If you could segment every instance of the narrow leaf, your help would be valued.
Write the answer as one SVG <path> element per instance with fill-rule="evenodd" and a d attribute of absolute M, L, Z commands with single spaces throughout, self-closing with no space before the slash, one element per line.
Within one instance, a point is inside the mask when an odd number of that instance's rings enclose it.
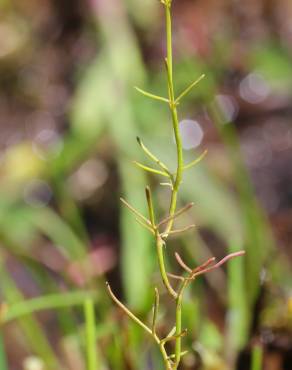
<path fill-rule="evenodd" d="M 151 152 L 144 144 L 139 137 L 137 137 L 137 141 L 140 146 L 147 156 L 151 159 L 159 166 L 172 178 L 172 176 L 169 170 L 166 165 L 162 162 L 153 154 Z"/>
<path fill-rule="evenodd" d="M 205 76 L 205 74 L 202 74 L 199 78 L 189 85 L 178 97 L 175 101 L 175 104 L 179 104 L 178 103 L 184 96 L 190 92 L 192 88 L 200 82 Z"/>
<path fill-rule="evenodd" d="M 162 176 L 169 177 L 169 175 L 165 172 L 155 169 L 151 167 L 146 166 L 136 161 L 133 161 L 134 164 L 144 170 L 149 172 L 157 174 Z"/>
<path fill-rule="evenodd" d="M 208 151 L 206 149 L 200 156 L 193 161 L 183 167 L 183 171 L 184 170 L 188 169 L 194 166 L 200 162 L 206 155 Z"/>
<path fill-rule="evenodd" d="M 163 97 L 155 95 L 151 93 L 145 91 L 137 87 L 134 87 L 135 89 L 143 95 L 147 97 L 151 98 L 155 100 L 163 101 L 164 102 L 169 103 L 169 100 Z"/>
<path fill-rule="evenodd" d="M 128 208 L 137 216 L 141 218 L 145 223 L 151 225 L 151 222 L 139 212 L 132 206 L 126 201 L 122 198 L 120 198 L 121 202 Z"/>

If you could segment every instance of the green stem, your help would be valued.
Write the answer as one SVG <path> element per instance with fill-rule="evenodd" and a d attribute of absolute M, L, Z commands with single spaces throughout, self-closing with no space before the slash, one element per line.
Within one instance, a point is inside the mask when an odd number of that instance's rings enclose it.
<path fill-rule="evenodd" d="M 166 351 L 163 344 L 160 340 L 156 335 L 154 335 L 154 339 L 157 343 L 159 347 L 160 351 L 162 355 L 165 367 L 165 370 L 173 370 L 170 362 Z"/>
<path fill-rule="evenodd" d="M 181 310 L 182 299 L 182 295 L 180 295 L 177 297 L 176 304 L 176 333 L 177 337 L 175 341 L 175 369 L 177 368 L 180 362 L 181 352 L 181 337 L 178 335 L 180 334 L 182 329 L 181 318 L 182 315 Z"/>
<path fill-rule="evenodd" d="M 261 370 L 263 365 L 263 349 L 261 345 L 257 344 L 253 346 L 252 353 L 252 357 L 251 370 Z"/>
<path fill-rule="evenodd" d="M 179 187 L 181 183 L 184 163 L 183 162 L 182 142 L 180 137 L 178 116 L 176 107 L 174 91 L 173 78 L 172 48 L 172 33 L 171 10 L 171 2 L 165 6 L 166 18 L 167 55 L 167 67 L 169 99 L 169 104 L 172 120 L 173 129 L 175 138 L 177 154 L 177 167 L 175 179 L 173 186 L 169 210 L 169 214 L 170 218 L 163 235 L 167 237 L 172 228 L 174 220 L 173 216 L 176 210 L 177 204 L 177 199 Z M 181 356 L 181 337 L 180 337 L 182 322 L 182 314 L 181 310 L 183 291 L 188 282 L 184 281 L 178 294 L 176 294 L 176 333 L 177 337 L 175 341 L 175 365 L 174 369 L 177 369 L 179 365 Z M 164 263 L 162 259 L 160 269 L 162 273 L 162 277 L 165 285 L 169 284 L 167 276 L 165 272 Z"/>
<path fill-rule="evenodd" d="M 90 370 L 97 370 L 97 363 L 96 340 L 96 331 L 94 306 L 94 302 L 91 298 L 87 298 L 84 303 L 85 324 L 86 328 L 86 343 L 87 365 L 87 369 Z"/>
<path fill-rule="evenodd" d="M 172 77 L 173 73 L 172 62 L 172 29 L 171 10 L 171 4 L 167 4 L 169 5 L 165 5 L 165 9 L 166 25 L 167 48 L 167 60 L 169 72 L 170 80 L 170 86 L 173 86 L 173 82 Z"/>
<path fill-rule="evenodd" d="M 3 341 L 2 332 L 0 332 L 0 369 L 3 370 L 8 370 L 7 363 L 6 354 Z"/>
<path fill-rule="evenodd" d="M 182 179 L 183 165 L 183 159 L 181 137 L 180 137 L 177 111 L 175 101 L 172 71 L 172 35 L 171 12 L 171 4 L 165 4 L 167 45 L 167 58 L 166 62 L 168 81 L 169 101 L 169 105 L 171 113 L 173 127 L 177 150 L 177 169 L 173 185 L 169 210 L 169 216 L 170 218 L 168 222 L 164 233 L 163 234 L 165 239 L 167 237 L 172 228 L 173 222 L 173 216 L 176 210 L 178 189 Z M 171 296 L 175 298 L 178 296 L 171 286 L 166 273 L 163 252 L 163 242 L 160 237 L 156 237 L 156 241 L 158 257 L 160 270 L 163 282 Z"/>
<path fill-rule="evenodd" d="M 154 331 L 147 326 L 139 319 L 121 302 L 118 299 L 114 294 L 111 289 L 108 283 L 106 283 L 108 291 L 113 300 L 129 317 L 141 327 L 149 334 L 151 335 L 159 347 L 159 349 L 162 355 L 166 370 L 173 370 L 171 366 L 171 364 L 166 351 L 164 347 L 163 343 Z M 158 302 L 156 302 L 156 305 L 158 305 Z"/>
<path fill-rule="evenodd" d="M 157 253 L 160 271 L 163 282 L 166 288 L 172 297 L 176 299 L 177 298 L 177 294 L 174 290 L 170 284 L 169 279 L 168 279 L 165 267 L 164 257 L 163 253 L 164 243 L 160 236 L 160 235 L 157 234 L 156 237 L 156 241 Z"/>
<path fill-rule="evenodd" d="M 182 304 L 183 294 L 186 287 L 188 283 L 188 280 L 184 280 L 181 285 L 179 290 L 178 293 L 176 301 L 176 331 L 175 333 L 177 336 L 175 343 L 175 365 L 174 369 L 177 369 L 179 365 L 181 357 L 181 336 L 178 335 L 182 332 L 182 323 L 181 325 L 182 317 Z"/>
<path fill-rule="evenodd" d="M 174 92 L 173 78 L 172 55 L 172 33 L 171 10 L 171 4 L 165 6 L 166 16 L 166 25 L 167 47 L 167 69 L 168 75 L 169 97 L 169 104 L 172 120 L 177 152 L 177 169 L 172 191 L 170 204 L 169 211 L 169 215 L 172 216 L 175 212 L 177 204 L 177 195 L 180 184 L 182 180 L 183 164 L 183 157 L 181 137 L 180 138 L 178 116 L 176 106 Z M 172 227 L 173 223 L 173 219 L 170 219 L 168 223 L 164 234 L 168 234 Z"/>

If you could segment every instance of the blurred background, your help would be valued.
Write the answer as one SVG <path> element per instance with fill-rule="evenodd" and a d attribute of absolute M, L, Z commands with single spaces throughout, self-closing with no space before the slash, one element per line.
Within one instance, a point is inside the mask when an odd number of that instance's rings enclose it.
<path fill-rule="evenodd" d="M 166 334 L 173 325 L 173 309 L 160 281 L 152 238 L 118 202 L 121 195 L 146 215 L 145 184 L 152 184 L 157 212 L 161 217 L 167 213 L 169 190 L 160 185 L 157 177 L 149 176 L 133 166 L 132 161 L 139 160 L 148 165 L 136 141 L 136 135 L 174 170 L 176 161 L 175 148 L 167 106 L 138 95 L 133 86 L 166 96 L 167 91 L 163 59 L 165 55 L 164 10 L 158 0 L 28 0 L 24 1 L 0 0 L 0 277 L 1 311 L 0 369 L 86 370 L 82 292 L 89 290 L 96 304 L 98 370 L 162 369 L 161 360 L 151 340 L 113 304 L 106 293 L 105 280 L 109 280 L 113 290 L 144 321 L 150 320 L 154 285 L 162 292 L 159 331 Z M 292 370 L 292 292 L 291 288 L 292 228 L 292 2 L 288 0 L 248 0 L 244 2 L 221 0 L 173 0 L 174 65 L 175 89 L 177 94 L 202 74 L 207 75 L 179 106 L 181 120 L 191 120 L 191 131 L 184 132 L 185 160 L 190 162 L 208 148 L 208 153 L 202 162 L 185 174 L 180 195 L 180 206 L 194 200 L 195 206 L 180 222 L 197 224 L 196 230 L 170 242 L 167 249 L 169 270 L 179 272 L 173 256 L 178 250 L 189 264 L 195 266 L 213 255 L 219 258 L 230 252 L 245 248 L 247 256 L 233 261 L 226 267 L 201 278 L 188 290 L 183 313 L 183 326 L 190 330 L 183 346 L 191 350 L 183 359 L 181 370 L 251 370 L 251 357 L 255 347 L 264 349 L 264 370 Z M 56 309 L 41 309 L 50 306 L 49 301 L 36 299 L 43 296 L 53 298 Z"/>

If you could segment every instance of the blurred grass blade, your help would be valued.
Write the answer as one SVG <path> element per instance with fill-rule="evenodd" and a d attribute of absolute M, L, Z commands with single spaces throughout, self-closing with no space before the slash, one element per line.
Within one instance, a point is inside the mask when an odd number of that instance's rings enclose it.
<path fill-rule="evenodd" d="M 222 113 L 216 104 L 212 104 L 209 108 L 210 113 L 225 144 L 232 164 L 234 176 L 234 180 L 239 193 L 240 205 L 240 210 L 243 216 L 243 225 L 246 243 L 248 272 L 247 277 L 248 304 L 252 307 L 258 294 L 260 279 L 260 271 L 264 261 L 275 248 L 274 239 L 264 215 L 255 197 L 253 187 L 249 176 L 241 155 L 239 140 L 233 123 L 226 124 Z"/>
<path fill-rule="evenodd" d="M 52 348 L 41 326 L 35 318 L 30 314 L 25 315 L 27 316 L 17 319 L 20 327 L 24 333 L 28 341 L 28 343 L 34 353 L 44 360 L 48 368 L 56 370 L 61 368 L 59 361 Z M 7 301 L 8 305 L 16 302 L 25 300 L 22 294 L 18 289 L 17 286 L 6 271 L 3 264 L 1 264 L 0 269 L 0 277 L 2 292 L 6 301 Z"/>
<path fill-rule="evenodd" d="M 68 307 L 79 305 L 83 305 L 85 299 L 89 297 L 93 300 L 97 299 L 96 293 L 88 291 L 77 291 L 73 292 L 64 292 L 55 294 L 45 295 L 39 297 L 21 301 L 13 303 L 7 307 L 7 310 L 5 314 L 2 318 L 2 321 L 5 323 L 12 320 L 20 318 L 22 316 L 43 310 L 55 309 L 59 308 Z"/>
<path fill-rule="evenodd" d="M 3 370 L 8 370 L 5 349 L 3 341 L 2 333 L 0 333 L 0 369 Z"/>
<path fill-rule="evenodd" d="M 227 264 L 228 278 L 228 292 L 229 298 L 227 328 L 227 343 L 228 353 L 226 354 L 231 364 L 235 361 L 235 357 L 238 350 L 242 349 L 247 342 L 249 333 L 250 315 L 246 286 L 245 263 L 245 258 L 238 258 L 231 261 Z M 242 248 L 236 247 L 235 243 L 228 248 L 230 253 L 239 251 Z"/>
<path fill-rule="evenodd" d="M 263 347 L 259 344 L 255 344 L 252 348 L 252 357 L 251 366 L 251 370 L 262 370 L 263 366 Z"/>
<path fill-rule="evenodd" d="M 141 61 L 141 57 L 134 33 L 130 26 L 126 11 L 123 11 L 124 3 L 121 7 L 121 12 L 116 12 L 109 2 L 96 2 L 96 13 L 100 29 L 104 37 L 104 61 L 102 72 L 108 81 L 107 101 L 103 106 L 109 132 L 119 154 L 117 163 L 119 167 L 119 173 L 122 186 L 123 196 L 143 214 L 147 212 L 144 194 L 138 190 L 145 187 L 145 174 L 137 171 L 129 166 L 129 158 L 136 157 L 135 134 L 137 130 L 133 106 L 130 102 L 133 84 L 144 84 L 143 78 L 145 74 L 144 67 Z M 150 298 L 150 290 L 149 273 L 154 261 L 154 250 L 151 246 L 149 232 L 141 228 L 132 218 L 128 211 L 122 208 L 120 213 L 122 246 L 121 255 L 122 278 L 127 302 L 134 309 L 145 310 L 147 302 Z M 96 94 L 93 99 L 96 101 Z"/>
<path fill-rule="evenodd" d="M 31 222 L 48 237 L 54 242 L 56 247 L 69 259 L 76 259 L 83 258 L 86 252 L 86 248 L 84 244 L 76 235 L 72 230 L 68 224 L 55 212 L 49 208 L 42 208 L 44 209 L 36 210 L 31 212 Z"/>
<path fill-rule="evenodd" d="M 86 342 L 85 340 L 86 346 L 87 366 L 87 370 L 99 370 L 97 355 L 96 342 L 96 327 L 95 318 L 94 301 L 90 298 L 86 298 L 84 302 L 85 329 L 86 331 Z"/>

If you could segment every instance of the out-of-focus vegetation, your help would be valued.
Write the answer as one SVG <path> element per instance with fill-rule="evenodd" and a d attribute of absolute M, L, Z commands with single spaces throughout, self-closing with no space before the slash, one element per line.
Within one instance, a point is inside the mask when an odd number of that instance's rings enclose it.
<path fill-rule="evenodd" d="M 24 1 L 0 0 L 0 236 L 1 240 L 0 261 L 1 320 L 0 369 L 59 369 L 82 370 L 90 366 L 97 369 L 160 369 L 160 357 L 151 346 L 151 341 L 113 305 L 105 292 L 105 275 L 115 290 L 140 317 L 147 320 L 153 299 L 152 286 L 160 284 L 151 238 L 119 204 L 120 193 L 145 214 L 144 186 L 151 181 L 161 214 L 166 213 L 165 195 L 168 190 L 134 167 L 132 161 L 140 156 L 135 137 L 140 136 L 169 166 L 176 161 L 168 109 L 142 98 L 132 87 L 137 85 L 159 94 L 165 95 L 161 61 L 165 54 L 163 20 L 158 0 Z M 174 51 L 175 87 L 178 92 L 203 72 L 207 76 L 187 98 L 180 119 L 196 119 L 203 132 L 203 139 L 196 150 L 198 154 L 207 148 L 208 154 L 203 162 L 186 174 L 181 193 L 181 203 L 196 202 L 191 218 L 198 228 L 182 240 L 173 240 L 173 252 L 178 249 L 187 260 L 198 264 L 212 255 L 219 257 L 240 248 L 247 251 L 245 259 L 233 261 L 226 270 L 217 271 L 196 282 L 185 303 L 185 326 L 189 328 L 189 354 L 184 357 L 182 369 L 257 369 L 262 347 L 264 370 L 291 370 L 292 339 L 291 250 L 292 117 L 291 102 L 292 93 L 291 30 L 292 5 L 290 0 L 235 2 L 204 0 L 174 0 Z M 162 297 L 161 331 L 168 333 L 170 311 L 167 299 Z M 171 258 L 168 264 L 174 272 L 177 266 Z M 192 150 L 185 153 L 186 158 L 195 156 Z"/>

